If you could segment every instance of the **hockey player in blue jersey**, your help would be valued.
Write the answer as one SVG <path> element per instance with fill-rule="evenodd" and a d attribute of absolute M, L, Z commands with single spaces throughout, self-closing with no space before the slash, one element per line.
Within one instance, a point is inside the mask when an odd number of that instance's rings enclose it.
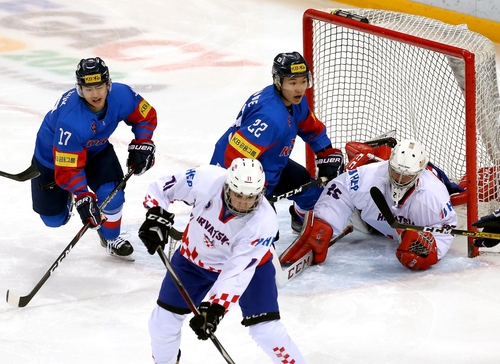
<path fill-rule="evenodd" d="M 224 133 L 217 143 L 210 163 L 227 168 L 236 157 L 258 159 L 264 167 L 267 184 L 266 197 L 283 194 L 311 181 L 311 177 L 307 169 L 289 158 L 294 146 L 297 136 L 301 137 L 317 155 L 318 177 L 325 177 L 329 180 L 342 173 L 344 168 L 343 155 L 341 151 L 332 147 L 331 142 L 326 133 L 325 125 L 317 119 L 309 107 L 305 95 L 306 89 L 312 86 L 312 79 L 308 64 L 299 52 L 279 53 L 274 59 L 272 70 L 273 84 L 250 96 L 239 113 L 234 124 Z M 296 231 L 300 231 L 305 212 L 312 209 L 321 192 L 321 188 L 316 186 L 290 198 L 295 204 L 289 208 L 292 218 L 292 228 Z"/>
<path fill-rule="evenodd" d="M 71 216 L 71 203 L 73 196 L 76 208 L 84 224 L 89 222 L 90 226 L 98 230 L 102 246 L 106 247 L 108 254 L 132 260 L 133 246 L 120 236 L 122 209 L 125 199 L 123 190 L 119 191 L 102 212 L 105 218 L 101 214 L 97 208 L 124 177 L 122 168 L 109 138 L 122 120 L 131 127 L 134 137 L 128 148 L 127 167 L 135 167 L 135 175 L 141 175 L 154 165 L 155 146 L 152 137 L 157 124 L 156 110 L 142 97 L 125 84 L 112 83 L 108 67 L 100 57 L 81 59 L 77 67 L 75 87 L 62 95 L 52 110 L 47 113 L 37 134 L 34 153 L 32 162 L 40 172 L 39 176 L 31 181 L 33 210 L 39 214 L 45 225 L 52 227 L 58 227 L 65 224 Z"/>

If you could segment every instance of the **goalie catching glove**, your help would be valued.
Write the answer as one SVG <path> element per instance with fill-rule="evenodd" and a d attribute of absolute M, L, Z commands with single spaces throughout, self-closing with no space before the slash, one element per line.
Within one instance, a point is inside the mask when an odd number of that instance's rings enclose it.
<path fill-rule="evenodd" d="M 481 217 L 480 219 L 471 225 L 478 228 L 483 228 L 482 232 L 493 233 L 500 233 L 500 209 L 495 211 L 491 214 L 486 216 Z M 500 240 L 496 239 L 482 238 L 474 238 L 474 245 L 477 247 L 483 247 L 490 248 L 495 246 L 499 244 Z"/>
<path fill-rule="evenodd" d="M 210 302 L 202 302 L 199 307 L 200 314 L 195 316 L 190 320 L 189 324 L 190 326 L 196 334 L 199 340 L 207 340 L 211 334 L 215 332 L 218 325 L 224 316 L 225 311 L 224 307 L 216 303 L 211 305 Z"/>
<path fill-rule="evenodd" d="M 436 242 L 432 234 L 428 232 L 409 230 L 404 230 L 401 234 L 401 242 L 396 252 L 396 256 L 403 266 L 413 270 L 426 270 L 432 265 L 436 264 L 438 261 L 437 247 Z"/>
<path fill-rule="evenodd" d="M 141 226 L 138 233 L 140 239 L 146 247 L 149 254 L 154 255 L 158 247 L 164 249 L 168 234 L 174 223 L 174 214 L 169 212 L 158 206 L 149 209 L 146 213 L 146 219 Z"/>
<path fill-rule="evenodd" d="M 155 146 L 152 140 L 144 139 L 135 139 L 131 141 L 128 147 L 129 155 L 127 161 L 127 168 L 135 167 L 134 175 L 141 175 L 151 168 L 154 164 L 155 158 Z"/>
<path fill-rule="evenodd" d="M 342 152 L 338 149 L 332 148 L 332 146 L 325 148 L 317 153 L 316 163 L 318 168 L 318 177 L 326 177 L 329 181 L 336 177 L 344 171 L 344 161 Z"/>
<path fill-rule="evenodd" d="M 75 206 L 82 220 L 83 224 L 89 223 L 91 226 L 91 228 L 99 228 L 102 222 L 102 218 L 100 210 L 97 205 L 97 197 L 94 193 L 90 192 L 84 192 L 75 197 Z"/>

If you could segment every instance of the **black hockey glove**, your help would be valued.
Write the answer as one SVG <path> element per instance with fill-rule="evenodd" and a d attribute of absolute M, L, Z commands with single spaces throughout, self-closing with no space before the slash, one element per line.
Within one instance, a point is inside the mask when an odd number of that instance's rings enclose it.
<path fill-rule="evenodd" d="M 471 225 L 479 228 L 483 228 L 482 232 L 495 233 L 500 233 L 500 209 L 495 211 L 491 214 L 480 218 L 480 220 L 476 221 Z M 500 243 L 500 240 L 496 239 L 480 238 L 479 237 L 474 239 L 474 245 L 477 247 L 485 247 L 490 248 L 495 246 Z"/>
<path fill-rule="evenodd" d="M 207 340 L 210 336 L 210 334 L 216 331 L 217 326 L 220 322 L 224 316 L 225 311 L 224 307 L 218 304 L 211 304 L 208 302 L 202 302 L 199 307 L 200 315 L 196 315 L 190 320 L 189 324 L 198 337 L 199 340 Z"/>
<path fill-rule="evenodd" d="M 129 155 L 127 161 L 127 168 L 134 166 L 135 168 L 134 175 L 141 175 L 151 168 L 154 164 L 155 158 L 155 146 L 152 140 L 145 139 L 135 139 L 131 141 L 128 147 Z"/>
<path fill-rule="evenodd" d="M 75 197 L 75 206 L 82 220 L 83 224 L 90 223 L 91 228 L 99 228 L 102 222 L 102 217 L 99 209 L 96 202 L 97 198 L 95 194 L 91 192 L 84 192 Z"/>
<path fill-rule="evenodd" d="M 318 177 L 326 177 L 329 181 L 336 177 L 344 171 L 344 160 L 342 152 L 338 149 L 332 148 L 330 147 L 318 152 L 317 155 L 316 161 L 318 169 Z"/>
<path fill-rule="evenodd" d="M 168 234 L 174 223 L 174 214 L 169 212 L 158 206 L 149 209 L 146 214 L 146 219 L 141 226 L 138 233 L 139 237 L 147 249 L 149 254 L 154 255 L 159 245 L 164 249 Z"/>

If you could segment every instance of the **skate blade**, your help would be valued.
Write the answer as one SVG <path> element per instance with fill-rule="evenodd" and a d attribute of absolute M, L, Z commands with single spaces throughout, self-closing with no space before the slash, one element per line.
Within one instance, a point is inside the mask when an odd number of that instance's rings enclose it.
<path fill-rule="evenodd" d="M 116 253 L 110 252 L 112 253 L 107 253 L 111 256 L 118 259 L 131 262 L 134 262 L 135 260 L 133 253 L 127 256 L 123 256 L 115 254 Z"/>

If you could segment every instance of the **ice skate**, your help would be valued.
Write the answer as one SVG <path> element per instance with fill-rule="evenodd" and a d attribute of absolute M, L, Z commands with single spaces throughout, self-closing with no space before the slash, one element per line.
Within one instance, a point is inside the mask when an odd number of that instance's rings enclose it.
<path fill-rule="evenodd" d="M 109 255 L 122 259 L 129 261 L 134 261 L 133 253 L 134 249 L 130 242 L 119 236 L 117 238 L 108 240 L 104 238 L 99 234 L 101 246 L 105 248 Z"/>

